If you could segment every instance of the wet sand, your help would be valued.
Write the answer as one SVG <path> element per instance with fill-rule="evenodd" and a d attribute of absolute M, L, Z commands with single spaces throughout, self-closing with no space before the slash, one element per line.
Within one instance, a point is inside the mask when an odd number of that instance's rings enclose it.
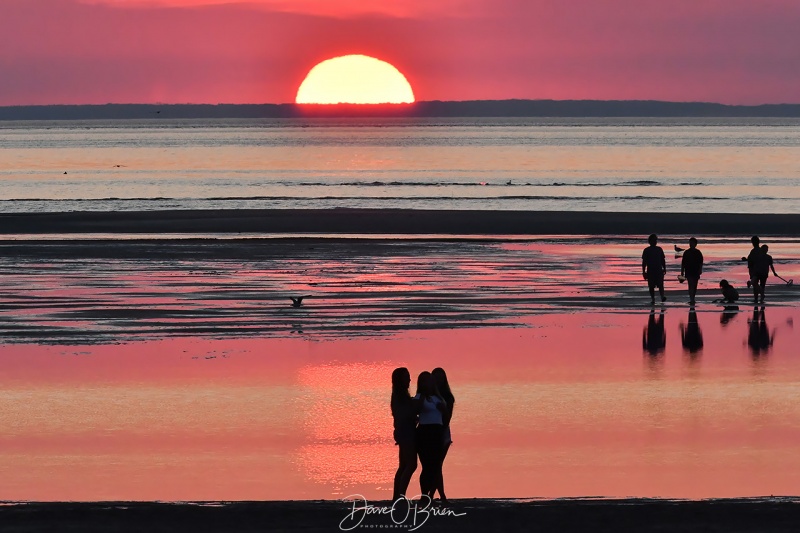
<path fill-rule="evenodd" d="M 533 531 L 574 533 L 597 532 L 653 532 L 676 531 L 691 533 L 795 532 L 800 521 L 800 502 L 793 499 L 768 498 L 758 499 L 695 501 L 646 500 L 551 500 L 547 501 L 493 500 L 456 500 L 447 509 L 462 516 L 417 514 L 418 531 L 484 532 L 488 531 L 521 532 Z M 352 504 L 330 501 L 288 502 L 138 503 L 134 502 L 84 503 L 41 503 L 0 505 L 0 532 L 76 531 L 85 532 L 231 532 L 297 531 L 312 532 L 341 531 L 340 525 L 352 512 Z M 414 528 L 411 516 L 397 528 L 387 515 L 372 515 L 364 517 L 355 531 L 376 529 L 410 531 Z M 376 506 L 387 506 L 390 502 L 369 502 Z M 357 520 L 343 523 L 348 527 L 358 524 Z"/>
<path fill-rule="evenodd" d="M 276 210 L 229 210 L 195 211 L 188 210 L 133 212 L 93 212 L 18 214 L 0 214 L 0 234 L 51 233 L 263 233 L 303 233 L 489 235 L 593 235 L 604 234 L 615 235 L 658 234 L 749 235 L 795 235 L 800 224 L 800 215 L 794 214 L 660 213 L 562 212 L 496 211 L 382 210 L 373 209 Z"/>
<path fill-rule="evenodd" d="M 0 240 L 0 328 L 7 342 L 96 343 L 181 336 L 215 336 L 291 335 L 300 329 L 309 334 L 338 338 L 396 331 L 521 325 L 526 318 L 544 313 L 647 310 L 650 302 L 641 274 L 642 239 L 616 236 L 579 237 L 559 236 L 511 240 L 503 238 L 352 239 L 334 238 L 172 239 Z M 753 302 L 745 287 L 746 268 L 739 258 L 750 248 L 746 238 L 700 237 L 707 264 L 699 292 L 698 308 L 717 309 L 718 281 L 725 277 L 741 290 L 743 306 Z M 800 276 L 800 239 L 776 237 L 769 241 L 778 271 L 787 279 Z M 680 270 L 680 259 L 669 252 L 674 243 L 685 246 L 685 238 L 674 237 L 661 240 L 668 254 L 667 307 L 686 307 L 686 287 L 674 279 Z M 770 277 L 767 303 L 772 306 L 795 306 L 800 300 L 799 288 Z M 291 308 L 290 296 L 307 296 L 301 308 Z"/>
<path fill-rule="evenodd" d="M 221 342 L 258 338 L 305 342 L 314 348 L 296 362 L 292 349 L 274 358 L 240 366 L 240 374 L 254 380 L 278 380 L 275 394 L 298 387 L 273 376 L 287 374 L 313 393 L 317 377 L 327 384 L 363 367 L 360 353 L 330 355 L 331 347 L 347 339 L 384 337 L 402 332 L 473 330 L 531 331 L 521 342 L 538 349 L 537 338 L 554 337 L 561 325 L 542 326 L 540 315 L 592 317 L 586 328 L 617 328 L 616 313 L 637 315 L 626 342 L 633 347 L 634 361 L 598 358 L 562 370 L 546 361 L 537 373 L 519 366 L 530 354 L 508 359 L 508 367 L 537 383 L 537 398 L 564 400 L 564 413 L 543 413 L 530 428 L 541 428 L 545 417 L 579 412 L 566 436 L 598 415 L 585 407 L 576 382 L 574 398 L 546 381 L 585 380 L 595 365 L 627 369 L 607 382 L 607 413 L 619 416 L 620 390 L 642 380 L 643 404 L 631 403 L 631 412 L 652 416 L 651 434 L 641 436 L 644 464 L 660 468 L 680 453 L 687 474 L 722 450 L 714 467 L 724 486 L 737 460 L 761 466 L 765 457 L 791 461 L 795 429 L 782 424 L 796 413 L 782 411 L 782 391 L 794 387 L 797 366 L 782 344 L 736 369 L 753 377 L 732 383 L 728 365 L 735 350 L 746 353 L 747 320 L 734 314 L 735 338 L 725 329 L 725 353 L 715 352 L 709 316 L 720 322 L 716 279 L 730 278 L 742 293 L 742 310 L 749 313 L 742 261 L 750 233 L 781 236 L 768 241 L 784 278 L 800 277 L 800 240 L 796 239 L 797 217 L 778 215 L 495 214 L 335 211 L 322 218 L 299 212 L 0 215 L 0 231 L 6 234 L 43 233 L 317 232 L 482 235 L 478 238 L 360 239 L 347 238 L 165 239 L 7 240 L 0 242 L 0 327 L 8 363 L 0 378 L 17 407 L 10 421 L 19 433 L 5 436 L 1 471 L 15 473 L 22 458 L 43 471 L 17 476 L 35 492 L 50 472 L 85 472 L 79 456 L 97 446 L 97 462 L 119 450 L 139 453 L 152 437 L 157 455 L 140 457 L 143 465 L 159 460 L 169 470 L 172 454 L 185 455 L 199 434 L 228 454 L 233 448 L 211 431 L 175 435 L 176 425 L 151 436 L 138 430 L 153 427 L 152 411 L 136 410 L 158 386 L 174 392 L 176 383 L 209 383 L 220 379 L 220 366 L 195 374 L 174 362 L 143 371 L 134 357 L 112 357 L 117 344 L 148 353 L 148 342 L 188 338 L 188 344 L 148 355 L 163 362 L 169 352 L 191 364 L 234 363 L 237 355 L 190 349 L 199 337 Z M 483 531 L 793 531 L 800 518 L 800 507 L 795 500 L 749 499 L 705 501 L 633 500 L 458 500 L 451 507 L 467 517 L 436 516 L 420 530 Z M 336 531 L 347 510 L 340 501 L 244 502 L 209 506 L 149 503 L 47 503 L 0 505 L 0 531 L 294 531 Z M 685 288 L 669 277 L 666 311 L 670 323 L 666 375 L 663 354 L 642 359 L 641 336 L 651 306 L 638 272 L 644 232 L 672 233 L 661 246 L 681 245 L 697 227 L 708 265 L 700 289 L 698 310 L 707 338 L 702 359 L 675 348 L 675 317 L 686 318 Z M 674 447 L 662 449 L 665 420 L 661 405 L 686 397 L 677 412 L 704 405 L 716 414 L 692 411 L 689 448 L 678 438 Z M 770 281 L 767 306 L 771 324 L 778 322 L 780 343 L 793 343 L 790 317 L 770 310 L 793 312 L 800 298 L 796 288 Z M 720 422 L 720 406 L 727 405 L 734 390 L 746 390 L 735 405 L 752 410 L 752 424 L 740 428 L 732 410 L 720 441 L 693 443 L 699 429 Z M 490 379 L 474 383 L 472 400 L 478 406 L 485 387 L 497 387 L 493 377 L 508 385 L 508 374 L 494 374 L 488 361 L 454 371 L 467 407 L 469 373 Z M 596 448 L 561 457 L 564 440 L 535 437 L 546 445 L 531 468 L 598 456 Z M 49 413 L 25 413 L 25 404 L 42 405 L 51 397 L 77 422 L 113 421 L 73 433 Z M 312 481 L 326 488 L 326 447 L 310 441 L 299 448 L 322 463 L 300 463 Z M 481 435 L 501 434 L 507 427 L 483 428 L 483 418 L 462 429 L 464 437 L 488 449 Z M 219 407 L 220 421 L 232 420 L 224 408 L 253 402 L 232 386 Z M 28 346 L 56 345 L 75 352 L 73 361 L 54 353 L 32 358 Z M 409 360 L 387 355 L 375 379 Z M 596 442 L 604 431 L 575 434 L 575 443 Z M 302 308 L 290 307 L 289 295 L 311 294 Z M 110 352 L 103 357 L 80 356 L 92 344 Z M 267 441 L 255 439 L 245 445 L 245 453 L 257 454 Z M 773 423 L 774 437 L 746 429 Z M 427 356 L 414 352 L 410 366 L 418 371 Z M 186 392 L 193 404 L 213 387 Z M 485 487 L 486 481 L 464 479 L 460 486 Z M 664 382 L 672 365 L 679 388 Z M 376 409 L 384 409 L 383 389 L 376 389 Z M 668 254 L 670 277 L 681 260 Z M 459 354 L 449 354 L 444 366 L 455 367 Z M 364 441 L 394 453 L 391 443 Z M 329 445 L 331 457 L 341 458 L 341 448 Z M 323 442 L 337 442 L 338 436 L 315 435 Z M 511 386 L 509 398 L 529 389 Z M 129 388 L 108 386 L 130 378 Z M 508 410 L 513 421 L 528 412 Z M 522 240 L 506 239 L 499 235 L 529 235 Z M 572 355 L 564 341 L 562 363 Z M 692 482 L 678 475 L 673 487 Z M 165 368 L 176 379 L 162 383 Z M 712 370 L 708 385 L 697 377 Z M 208 420 L 209 413 L 197 411 L 197 421 Z M 618 448 L 617 442 L 600 442 L 609 450 Z M 354 357 L 339 367 L 335 357 Z M 788 472 L 782 486 L 795 486 Z M 320 418 L 311 427 L 328 428 Z M 196 454 L 206 460 L 211 447 Z M 122 408 L 128 418 L 111 416 Z M 532 442 L 520 433 L 519 443 Z M 200 460 L 192 469 L 207 468 Z"/>

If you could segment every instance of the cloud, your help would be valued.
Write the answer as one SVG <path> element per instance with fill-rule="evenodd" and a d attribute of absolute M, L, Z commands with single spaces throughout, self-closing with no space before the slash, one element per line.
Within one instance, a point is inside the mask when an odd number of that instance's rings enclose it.
<path fill-rule="evenodd" d="M 193 8 L 209 6 L 232 5 L 245 6 L 274 12 L 293 13 L 335 18 L 347 18 L 361 16 L 383 16 L 400 18 L 457 17 L 479 16 L 486 13 L 487 2 L 480 0 L 393 0 L 389 1 L 347 0 L 80 0 L 88 4 L 105 4 L 120 8 Z"/>
<path fill-rule="evenodd" d="M 0 106 L 33 103 L 181 102 L 207 103 L 292 102 L 305 74 L 319 61 L 346 54 L 367 54 L 394 64 L 409 80 L 419 100 L 502 99 L 506 98 L 703 100 L 730 103 L 800 103 L 800 2 L 783 0 L 602 0 L 557 2 L 553 0 L 469 0 L 472 10 L 492 9 L 486 16 L 466 16 L 470 10 L 438 16 L 419 16 L 425 5 L 407 0 L 396 5 L 417 9 L 415 17 L 393 14 L 367 15 L 357 10 L 364 4 L 392 4 L 388 1 L 332 0 L 323 3 L 350 9 L 351 16 L 275 11 L 282 0 L 271 0 L 231 3 L 224 0 L 50 0 L 0 0 Z M 312 11 L 322 0 L 295 0 L 290 6 Z M 429 1 L 439 7 L 456 0 Z"/>

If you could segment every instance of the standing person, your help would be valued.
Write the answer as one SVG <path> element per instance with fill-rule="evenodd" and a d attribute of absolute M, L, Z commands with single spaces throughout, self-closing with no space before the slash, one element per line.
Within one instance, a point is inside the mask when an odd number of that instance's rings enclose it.
<path fill-rule="evenodd" d="M 685 277 L 687 282 L 690 300 L 690 304 L 694 306 L 699 279 L 702 273 L 703 262 L 704 260 L 703 255 L 697 247 L 698 242 L 696 238 L 692 237 L 689 241 L 689 249 L 684 251 L 681 266 L 681 276 Z"/>
<path fill-rule="evenodd" d="M 439 395 L 433 378 L 430 372 L 424 371 L 418 376 L 416 400 L 420 401 L 419 422 L 417 429 L 417 451 L 422 468 L 420 479 L 421 494 L 433 499 L 433 495 L 441 483 L 442 471 L 442 457 L 444 429 L 444 414 L 447 409 L 444 399 Z"/>
<path fill-rule="evenodd" d="M 774 276 L 778 277 L 777 273 L 775 270 L 772 256 L 768 254 L 769 249 L 768 245 L 765 244 L 760 246 L 761 253 L 757 258 L 755 262 L 755 273 L 759 283 L 759 294 L 761 303 L 764 303 L 766 282 L 769 275 L 769 271 L 771 270 Z"/>
<path fill-rule="evenodd" d="M 446 410 L 443 417 L 443 446 L 441 460 L 443 464 L 450 446 L 453 442 L 450 427 L 450 423 L 453 413 L 455 400 L 450 388 L 446 373 L 442 368 L 438 367 L 431 372 L 433 377 L 437 390 L 446 403 Z M 443 472 L 437 487 L 442 503 L 447 503 L 447 499 L 444 491 Z"/>
<path fill-rule="evenodd" d="M 771 268 L 776 277 L 775 268 L 772 263 L 772 257 L 769 253 L 769 246 L 763 244 L 758 249 L 754 249 L 747 258 L 748 268 L 750 265 L 752 255 L 753 295 L 753 299 L 756 304 L 760 296 L 762 304 L 764 302 L 764 292 L 767 286 L 767 280 Z"/>
<path fill-rule="evenodd" d="M 648 281 L 648 286 L 651 299 L 651 304 L 655 304 L 655 288 L 658 288 L 662 303 L 667 299 L 664 293 L 664 279 L 666 272 L 666 265 L 665 256 L 662 248 L 657 245 L 657 235 L 651 234 L 648 239 L 650 246 L 644 249 L 642 256 L 642 271 L 644 279 Z"/>
<path fill-rule="evenodd" d="M 393 501 L 405 496 L 412 476 L 417 466 L 416 426 L 419 409 L 419 402 L 411 398 L 408 390 L 411 379 L 408 369 L 404 367 L 394 369 L 392 376 L 391 410 L 394 423 L 394 440 L 399 449 L 399 464 L 394 478 Z"/>
<path fill-rule="evenodd" d="M 749 278 L 748 286 L 752 287 L 754 295 L 754 302 L 757 302 L 760 292 L 758 284 L 758 277 L 756 273 L 756 265 L 762 252 L 760 248 L 760 240 L 758 236 L 754 236 L 751 238 L 752 248 L 747 257 L 742 259 L 747 261 Z"/>

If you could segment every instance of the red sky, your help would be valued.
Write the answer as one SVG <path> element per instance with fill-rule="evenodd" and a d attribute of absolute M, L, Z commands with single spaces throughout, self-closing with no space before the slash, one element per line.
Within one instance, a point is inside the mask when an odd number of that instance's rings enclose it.
<path fill-rule="evenodd" d="M 291 103 L 307 70 L 323 59 L 350 53 L 371 55 L 392 63 L 408 77 L 418 100 L 521 99 L 650 99 L 751 104 L 800 102 L 800 1 L 790 0 L 397 0 L 390 2 L 341 0 L 0 0 L 0 105 L 103 103 Z"/>

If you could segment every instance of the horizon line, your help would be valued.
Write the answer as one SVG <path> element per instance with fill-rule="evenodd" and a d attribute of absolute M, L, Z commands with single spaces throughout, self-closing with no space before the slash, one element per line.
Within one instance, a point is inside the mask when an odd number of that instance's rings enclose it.
<path fill-rule="evenodd" d="M 409 103 L 352 103 L 342 102 L 338 103 L 254 102 L 243 103 L 221 102 L 214 103 L 206 102 L 116 102 L 94 103 L 33 103 L 0 105 L 0 108 L 41 107 L 82 107 L 123 106 L 273 106 L 331 108 L 341 106 L 352 106 L 368 108 L 386 107 L 401 108 L 409 108 L 419 104 L 442 103 L 491 103 L 536 102 L 569 103 L 581 102 L 600 103 L 648 103 L 690 105 L 712 105 L 728 107 L 799 106 L 800 102 L 768 102 L 753 104 L 735 104 L 711 101 L 697 100 L 686 101 L 676 100 L 642 99 L 591 99 L 513 98 L 506 99 L 430 100 L 419 100 Z"/>

